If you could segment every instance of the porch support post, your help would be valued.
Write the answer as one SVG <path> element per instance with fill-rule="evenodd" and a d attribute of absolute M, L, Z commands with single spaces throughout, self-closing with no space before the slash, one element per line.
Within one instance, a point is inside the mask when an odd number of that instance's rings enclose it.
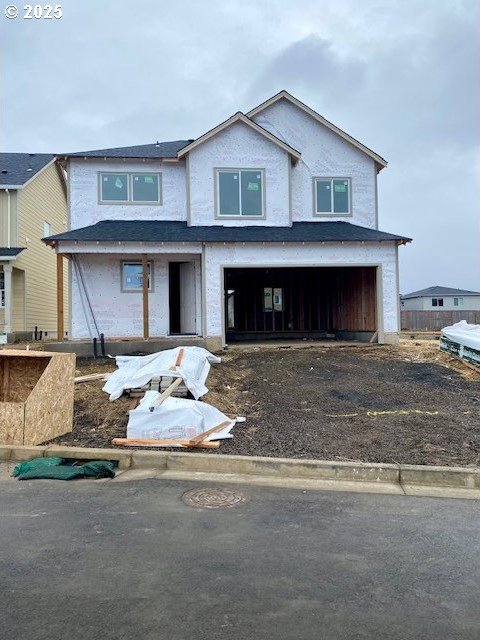
<path fill-rule="evenodd" d="M 64 336 L 64 282 L 63 255 L 58 252 L 56 256 L 57 260 L 57 341 L 62 341 Z"/>
<path fill-rule="evenodd" d="M 12 270 L 13 268 L 11 264 L 4 264 L 3 268 L 4 274 L 5 305 L 4 326 L 4 331 L 7 335 L 12 332 L 12 307 L 13 303 L 12 288 Z"/>
<path fill-rule="evenodd" d="M 143 304 L 143 332 L 144 340 L 149 340 L 149 312 L 148 289 L 148 259 L 147 254 L 142 254 L 142 282 Z"/>

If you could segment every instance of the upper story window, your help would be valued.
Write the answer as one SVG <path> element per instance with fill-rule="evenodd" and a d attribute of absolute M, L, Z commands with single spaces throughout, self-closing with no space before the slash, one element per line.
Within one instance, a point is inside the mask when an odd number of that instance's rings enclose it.
<path fill-rule="evenodd" d="M 444 303 L 443 298 L 432 298 L 432 307 L 443 307 L 444 305 Z"/>
<path fill-rule="evenodd" d="M 99 173 L 99 203 L 144 204 L 161 204 L 161 174 L 157 173 Z"/>
<path fill-rule="evenodd" d="M 259 169 L 219 169 L 217 172 L 217 179 L 216 210 L 218 216 L 237 217 L 261 217 L 265 216 L 264 205 L 263 180 L 264 171 Z"/>
<path fill-rule="evenodd" d="M 351 215 L 351 194 L 350 179 L 346 178 L 314 178 L 314 210 L 315 214 L 341 215 Z"/>
<path fill-rule="evenodd" d="M 463 297 L 454 297 L 454 307 L 463 307 L 464 302 Z"/>
<path fill-rule="evenodd" d="M 50 222 L 44 221 L 43 226 L 43 237 L 49 237 L 51 234 L 52 236 L 52 226 Z"/>

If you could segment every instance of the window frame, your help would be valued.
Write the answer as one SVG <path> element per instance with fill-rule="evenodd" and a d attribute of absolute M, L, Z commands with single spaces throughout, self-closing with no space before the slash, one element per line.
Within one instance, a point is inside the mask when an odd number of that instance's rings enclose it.
<path fill-rule="evenodd" d="M 129 205 L 140 206 L 145 205 L 150 206 L 154 205 L 161 206 L 163 203 L 163 187 L 162 172 L 154 171 L 97 171 L 98 178 L 97 199 L 99 205 Z M 158 201 L 141 201 L 133 200 L 133 177 L 137 175 L 149 175 L 158 177 Z M 126 176 L 127 180 L 127 200 L 103 200 L 102 193 L 102 177 L 106 175 L 113 175 Z"/>
<path fill-rule="evenodd" d="M 442 296 L 441 298 L 437 297 L 432 297 L 431 302 L 431 306 L 434 307 L 438 308 L 439 307 L 444 307 L 444 299 Z M 440 303 L 441 301 L 441 305 Z"/>
<path fill-rule="evenodd" d="M 142 261 L 133 259 L 131 260 L 122 260 L 120 263 L 120 277 L 121 293 L 141 293 L 143 290 L 143 286 L 139 288 L 124 288 L 124 265 L 135 265 L 142 266 Z M 154 292 L 154 260 L 148 260 L 149 276 L 149 283 L 148 292 Z"/>
<path fill-rule="evenodd" d="M 353 217 L 352 202 L 352 177 L 332 176 L 314 176 L 312 179 L 313 207 L 313 216 L 347 217 Z M 334 204 L 333 197 L 334 190 L 333 189 L 333 180 L 342 180 L 348 182 L 348 213 L 337 213 L 333 211 Z M 331 193 L 332 195 L 331 200 L 332 212 L 317 212 L 317 181 L 329 181 L 331 182 Z"/>
<path fill-rule="evenodd" d="M 255 168 L 243 167 L 239 168 L 233 167 L 214 167 L 214 184 L 215 192 L 214 205 L 215 219 L 225 220 L 226 219 L 259 220 L 266 219 L 266 199 L 265 176 L 265 168 Z M 219 174 L 224 172 L 232 173 L 251 172 L 257 172 L 261 174 L 262 215 L 229 214 L 221 214 L 219 210 L 220 204 L 220 183 Z M 241 186 L 239 188 L 239 206 L 241 210 Z M 239 179 L 239 185 L 241 185 L 241 178 Z"/>
<path fill-rule="evenodd" d="M 462 296 L 455 296 L 453 300 L 453 306 L 457 308 L 460 308 L 464 306 L 464 300 Z"/>
<path fill-rule="evenodd" d="M 50 236 L 53 235 L 53 227 L 51 223 L 47 221 L 44 220 L 43 225 L 43 237 L 45 238 Z M 47 230 L 47 226 L 48 228 L 48 233 Z"/>

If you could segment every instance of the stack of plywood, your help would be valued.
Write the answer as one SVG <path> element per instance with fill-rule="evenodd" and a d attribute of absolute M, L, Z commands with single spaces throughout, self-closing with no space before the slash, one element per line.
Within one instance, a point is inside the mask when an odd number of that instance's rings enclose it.
<path fill-rule="evenodd" d="M 40 351 L 2 350 L 0 354 L 0 444 L 35 445 L 72 431 L 73 417 L 75 363 L 75 354 L 52 353 Z"/>

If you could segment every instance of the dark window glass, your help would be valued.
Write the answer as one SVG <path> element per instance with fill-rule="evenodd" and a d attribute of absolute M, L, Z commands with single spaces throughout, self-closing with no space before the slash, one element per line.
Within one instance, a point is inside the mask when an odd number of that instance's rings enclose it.
<path fill-rule="evenodd" d="M 332 211 L 331 200 L 331 180 L 316 180 L 316 199 L 317 203 L 316 208 L 317 213 L 329 213 Z"/>
<path fill-rule="evenodd" d="M 121 174 L 103 174 L 100 176 L 101 184 L 101 201 L 128 201 L 128 179 L 127 175 Z"/>
<path fill-rule="evenodd" d="M 135 202 L 159 202 L 159 176 L 155 174 L 132 174 L 132 200 Z"/>
<path fill-rule="evenodd" d="M 262 215 L 262 174 L 258 171 L 241 171 L 241 214 L 247 216 L 257 216 Z"/>
<path fill-rule="evenodd" d="M 438 299 L 438 306 L 442 307 L 444 306 L 443 303 L 443 299 Z"/>
<path fill-rule="evenodd" d="M 336 213 L 349 213 L 349 185 L 348 180 L 333 180 L 333 189 L 334 211 Z"/>
<path fill-rule="evenodd" d="M 219 184 L 219 215 L 239 215 L 240 211 L 239 194 L 240 190 L 239 185 L 239 172 L 219 172 L 218 176 Z"/>
<path fill-rule="evenodd" d="M 433 298 L 432 301 L 432 306 L 435 307 L 437 306 L 438 302 L 436 298 Z"/>

